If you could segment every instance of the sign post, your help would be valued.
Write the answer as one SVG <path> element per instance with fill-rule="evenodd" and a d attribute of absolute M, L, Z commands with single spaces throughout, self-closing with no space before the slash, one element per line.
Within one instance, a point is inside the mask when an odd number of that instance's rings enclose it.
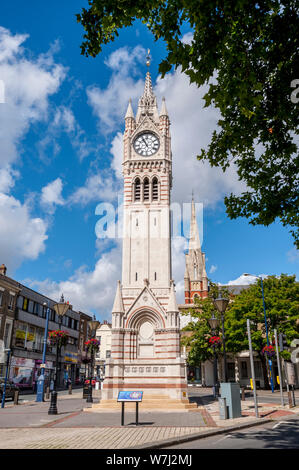
<path fill-rule="evenodd" d="M 284 402 L 282 386 L 281 370 L 280 361 L 279 351 L 278 344 L 277 330 L 275 328 L 274 331 L 275 341 L 276 351 L 277 361 L 279 377 L 280 394 L 281 398 L 281 405 L 284 406 Z"/>
<path fill-rule="evenodd" d="M 254 397 L 255 413 L 256 417 L 259 417 L 257 400 L 256 389 L 255 375 L 254 364 L 252 347 L 251 336 L 250 325 L 250 321 L 251 320 L 247 319 L 247 329 L 249 346 L 250 358 L 251 370 L 251 374 L 252 378 L 251 380 L 253 391 Z"/>
<path fill-rule="evenodd" d="M 138 424 L 138 402 L 142 402 L 143 392 L 144 391 L 120 391 L 118 395 L 118 397 L 117 401 L 122 403 L 121 419 L 121 423 L 122 427 L 124 424 L 124 420 L 125 402 L 135 402 L 136 404 L 136 427 Z"/>

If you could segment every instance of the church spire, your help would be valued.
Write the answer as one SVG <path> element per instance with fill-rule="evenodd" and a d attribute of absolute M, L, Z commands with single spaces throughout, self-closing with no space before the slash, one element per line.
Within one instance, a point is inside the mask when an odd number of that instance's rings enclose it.
<path fill-rule="evenodd" d="M 159 117 L 158 112 L 157 101 L 156 97 L 153 92 L 151 77 L 149 70 L 148 70 L 146 74 L 144 90 L 143 94 L 140 98 L 138 104 L 138 109 L 136 117 L 136 122 L 138 122 L 142 119 L 147 115 L 153 117 L 154 121 L 159 122 Z M 149 69 L 150 61 L 149 49 L 148 52 L 146 64 Z"/>
<path fill-rule="evenodd" d="M 189 250 L 193 249 L 196 250 L 198 249 L 201 250 L 201 247 L 199 235 L 197 222 L 196 218 L 196 214 L 194 200 L 193 195 L 192 193 L 191 213 L 190 229 Z"/>

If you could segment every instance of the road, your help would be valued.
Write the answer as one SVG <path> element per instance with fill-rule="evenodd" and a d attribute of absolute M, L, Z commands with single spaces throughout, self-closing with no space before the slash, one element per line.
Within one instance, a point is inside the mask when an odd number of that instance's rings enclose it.
<path fill-rule="evenodd" d="M 243 431 L 236 431 L 225 434 L 202 439 L 195 440 L 169 447 L 165 447 L 165 449 L 252 449 L 299 449 L 299 417 L 292 418 L 270 423 L 253 428 L 249 428 Z"/>

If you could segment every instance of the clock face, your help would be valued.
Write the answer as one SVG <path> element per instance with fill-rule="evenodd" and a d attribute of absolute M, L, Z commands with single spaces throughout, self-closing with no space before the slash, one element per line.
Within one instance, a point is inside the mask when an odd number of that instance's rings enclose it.
<path fill-rule="evenodd" d="M 158 137 L 154 134 L 150 132 L 145 132 L 143 133 L 138 135 L 134 141 L 133 145 L 135 150 L 139 155 L 144 156 L 150 156 L 154 154 L 158 151 L 160 143 Z"/>

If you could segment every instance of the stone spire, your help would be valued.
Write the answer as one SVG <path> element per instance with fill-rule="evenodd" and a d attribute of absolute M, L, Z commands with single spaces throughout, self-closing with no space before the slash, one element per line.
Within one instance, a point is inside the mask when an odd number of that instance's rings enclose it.
<path fill-rule="evenodd" d="M 124 306 L 123 302 L 121 288 L 121 284 L 119 280 L 118 282 L 117 289 L 113 306 L 112 313 L 125 313 Z"/>
<path fill-rule="evenodd" d="M 162 104 L 160 113 L 160 117 L 163 116 L 167 116 L 168 118 L 168 112 L 166 107 L 165 98 L 164 96 L 162 99 Z"/>
<path fill-rule="evenodd" d="M 201 250 L 201 246 L 200 241 L 196 216 L 195 206 L 193 196 L 192 197 L 191 215 L 190 228 L 189 251 L 190 250 Z"/>
<path fill-rule="evenodd" d="M 159 122 L 159 117 L 156 97 L 153 92 L 151 77 L 149 69 L 146 74 L 144 90 L 143 94 L 140 98 L 138 104 L 138 108 L 136 118 L 137 123 L 147 115 L 152 117 L 155 122 Z M 147 66 L 149 67 L 150 63 L 149 58 L 149 54 L 147 57 Z"/>
<path fill-rule="evenodd" d="M 170 293 L 167 309 L 167 312 L 172 313 L 178 312 L 178 307 L 176 299 L 173 280 L 171 280 Z"/>
<path fill-rule="evenodd" d="M 125 119 L 130 118 L 135 119 L 131 103 L 131 99 L 130 98 L 127 110 L 125 117 Z"/>

